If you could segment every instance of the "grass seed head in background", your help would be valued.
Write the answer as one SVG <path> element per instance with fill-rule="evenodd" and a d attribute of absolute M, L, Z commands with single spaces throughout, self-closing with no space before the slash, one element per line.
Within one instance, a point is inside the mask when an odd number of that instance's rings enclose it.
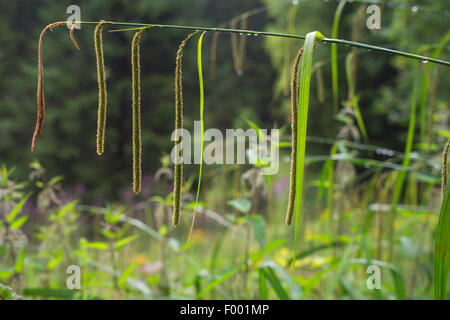
<path fill-rule="evenodd" d="M 220 34 L 220 32 L 214 32 L 213 34 L 211 48 L 210 67 L 210 80 L 214 82 L 215 80 L 216 70 L 216 66 L 217 50 L 218 38 Z M 225 28 L 227 24 L 223 23 L 218 26 L 218 28 Z"/>
<path fill-rule="evenodd" d="M 59 25 L 66 24 L 66 21 L 60 21 L 48 25 L 43 29 L 40 35 L 38 49 L 38 73 L 37 96 L 37 120 L 35 130 L 33 135 L 31 147 L 31 151 L 34 151 L 36 144 L 37 140 L 41 133 L 44 121 L 45 115 L 44 85 L 43 80 L 43 65 L 42 56 L 43 38 L 46 32 L 54 27 Z M 75 46 L 79 49 L 73 36 L 73 32 L 72 29 L 70 35 Z"/>
<path fill-rule="evenodd" d="M 290 225 L 292 223 L 292 219 L 294 210 L 295 202 L 296 176 L 297 146 L 298 111 L 298 70 L 300 61 L 304 48 L 302 47 L 298 52 L 294 63 L 291 81 L 291 136 L 292 144 L 290 174 L 290 178 L 289 191 L 287 212 L 285 221 L 286 225 Z"/>
<path fill-rule="evenodd" d="M 107 92 L 106 89 L 106 79 L 104 63 L 104 58 L 102 40 L 102 30 L 104 25 L 111 23 L 106 21 L 100 21 L 97 25 L 94 32 L 94 41 L 95 47 L 96 59 L 98 82 L 99 95 L 98 104 L 97 138 L 96 142 L 97 154 L 99 155 L 103 154 L 104 150 L 105 131 L 106 123 Z"/>
<path fill-rule="evenodd" d="M 139 43 L 142 33 L 146 29 L 143 29 L 135 33 L 132 43 L 132 49 L 131 47 L 132 56 L 132 120 L 132 133 L 133 155 L 133 190 L 136 194 L 140 193 L 141 187 L 141 154 L 142 150 L 141 133 L 141 108 L 140 85 L 140 54 L 139 52 L 140 48 Z"/>
<path fill-rule="evenodd" d="M 176 57 L 175 82 L 175 135 L 180 138 L 175 143 L 175 153 L 177 157 L 182 157 L 182 138 L 178 134 L 178 130 L 182 129 L 183 125 L 183 108 L 182 85 L 182 61 L 184 46 L 185 48 L 187 42 L 191 37 L 200 31 L 195 31 L 187 36 L 181 43 L 179 46 Z M 181 194 L 183 175 L 183 163 L 176 163 L 174 171 L 174 189 L 173 193 L 174 201 L 173 225 L 178 226 L 181 207 Z"/>
<path fill-rule="evenodd" d="M 238 37 L 236 33 L 231 33 L 231 43 L 233 63 L 234 69 L 237 75 L 241 76 L 243 73 L 243 67 L 245 55 L 246 43 L 246 35 L 239 35 L 239 44 L 237 38 Z M 240 29 L 244 31 L 247 27 L 247 15 L 244 15 L 240 21 Z M 230 24 L 230 29 L 236 29 L 237 20 L 232 20 Z"/>

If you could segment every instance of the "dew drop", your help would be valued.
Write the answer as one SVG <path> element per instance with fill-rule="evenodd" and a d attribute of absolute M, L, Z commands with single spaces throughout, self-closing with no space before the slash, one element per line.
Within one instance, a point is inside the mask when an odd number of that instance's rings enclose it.
<path fill-rule="evenodd" d="M 427 62 L 428 64 L 428 60 L 423 60 L 422 63 L 426 64 Z"/>
<path fill-rule="evenodd" d="M 419 10 L 418 6 L 414 6 L 410 9 L 414 12 L 417 12 Z"/>

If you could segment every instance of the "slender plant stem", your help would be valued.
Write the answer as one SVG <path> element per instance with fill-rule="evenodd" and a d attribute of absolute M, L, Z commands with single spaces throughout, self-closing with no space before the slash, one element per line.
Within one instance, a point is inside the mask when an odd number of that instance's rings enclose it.
<path fill-rule="evenodd" d="M 283 33 L 260 31 L 220 28 L 205 27 L 158 24 L 149 24 L 125 22 L 115 22 L 109 21 L 109 25 L 131 27 L 131 29 L 124 29 L 119 31 L 135 30 L 141 28 L 148 28 L 152 27 L 166 29 L 189 30 L 232 33 L 239 33 L 257 36 L 270 36 L 297 39 L 305 39 L 307 36 Z M 443 60 L 406 52 L 372 45 L 352 41 L 341 39 L 336 39 L 323 37 L 316 39 L 326 43 L 337 44 L 361 48 L 373 51 L 376 51 L 401 56 L 426 62 L 431 62 L 447 66 L 450 66 L 450 61 Z M 92 22 L 88 21 L 76 21 L 73 23 L 97 25 L 99 22 L 94 21 Z"/>

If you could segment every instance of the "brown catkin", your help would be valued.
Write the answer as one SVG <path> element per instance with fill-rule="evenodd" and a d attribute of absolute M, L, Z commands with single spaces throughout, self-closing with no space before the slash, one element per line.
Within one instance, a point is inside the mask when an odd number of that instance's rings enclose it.
<path fill-rule="evenodd" d="M 238 44 L 238 38 L 237 34 L 233 32 L 231 35 L 231 43 L 233 63 L 234 68 L 237 75 L 243 75 L 243 67 L 245 55 L 246 41 L 246 35 L 240 35 Z M 244 31 L 247 27 L 247 20 L 248 16 L 244 15 L 240 21 L 240 29 Z M 236 29 L 237 20 L 235 19 L 230 22 L 230 29 Z"/>
<path fill-rule="evenodd" d="M 133 190 L 136 194 L 140 193 L 141 187 L 141 175 L 142 177 L 141 162 L 142 145 L 141 136 L 141 108 L 140 85 L 140 52 L 139 54 L 140 47 L 139 43 L 142 33 L 146 29 L 142 29 L 136 33 L 133 39 L 131 50 L 132 54 L 132 127 L 133 160 Z"/>
<path fill-rule="evenodd" d="M 176 137 L 179 137 L 178 131 L 183 128 L 183 108 L 182 85 L 182 60 L 184 47 L 189 39 L 200 31 L 195 31 L 187 36 L 181 43 L 179 46 L 176 57 L 175 82 L 175 133 Z M 174 200 L 173 207 L 174 211 L 172 221 L 174 226 L 178 226 L 181 209 L 181 194 L 183 175 L 183 165 L 181 159 L 180 163 L 175 163 L 174 174 L 174 187 L 173 196 Z M 182 139 L 180 136 L 179 140 L 175 141 L 175 153 L 176 157 L 182 157 Z"/>
<path fill-rule="evenodd" d="M 291 80 L 291 128 L 292 142 L 290 174 L 289 192 L 287 212 L 285 221 L 286 225 L 291 225 L 294 211 L 295 201 L 296 177 L 297 144 L 298 116 L 298 72 L 300 60 L 304 49 L 303 47 L 299 50 L 294 62 L 292 75 Z"/>
<path fill-rule="evenodd" d="M 210 79 L 211 81 L 215 81 L 216 67 L 217 47 L 218 42 L 218 38 L 220 34 L 220 32 L 215 32 L 213 33 L 211 49 L 210 66 Z M 218 26 L 218 28 L 223 28 L 227 25 L 223 23 Z"/>
<path fill-rule="evenodd" d="M 74 31 L 76 28 L 77 24 L 73 23 L 70 29 L 70 37 L 74 45 L 77 49 L 77 50 L 81 50 L 80 49 L 77 43 L 75 38 L 74 37 Z"/>
<path fill-rule="evenodd" d="M 99 94 L 98 103 L 97 135 L 96 144 L 97 155 L 103 154 L 104 150 L 105 131 L 106 123 L 107 94 L 106 85 L 106 77 L 104 63 L 104 58 L 102 40 L 102 29 L 104 25 L 110 23 L 106 21 L 100 21 L 97 25 L 94 32 L 94 41 L 96 58 L 98 85 Z"/>
<path fill-rule="evenodd" d="M 37 96 L 37 118 L 36 125 L 32 140 L 31 147 L 31 151 L 33 152 L 35 148 L 37 140 L 41 133 L 44 121 L 45 115 L 44 85 L 43 76 L 43 65 L 42 56 L 43 38 L 46 32 L 56 26 L 66 24 L 66 21 L 60 21 L 48 25 L 43 29 L 40 35 L 38 49 L 38 73 Z M 72 40 L 74 41 L 73 35 L 71 35 Z"/>
<path fill-rule="evenodd" d="M 442 160 L 442 174 L 441 191 L 442 199 L 443 199 L 447 181 L 448 175 L 447 162 L 448 164 L 448 153 L 450 145 L 450 138 L 449 138 L 444 148 Z"/>

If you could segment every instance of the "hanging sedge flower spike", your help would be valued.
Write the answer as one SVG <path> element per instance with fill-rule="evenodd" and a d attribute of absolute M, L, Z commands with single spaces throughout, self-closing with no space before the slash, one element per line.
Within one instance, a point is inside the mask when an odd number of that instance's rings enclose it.
<path fill-rule="evenodd" d="M 105 21 L 101 21 L 96 27 L 94 31 L 94 42 L 95 48 L 96 60 L 98 83 L 99 96 L 98 101 L 98 110 L 97 133 L 96 146 L 97 154 L 99 155 L 103 154 L 104 150 L 105 131 L 106 123 L 107 92 L 106 89 L 106 79 L 104 63 L 104 58 L 102 40 L 102 29 L 105 24 L 109 24 L 110 22 Z"/>
<path fill-rule="evenodd" d="M 132 96 L 133 100 L 132 105 L 132 117 L 133 121 L 132 126 L 133 160 L 133 190 L 136 194 L 140 193 L 141 187 L 141 154 L 142 150 L 141 133 L 141 115 L 140 78 L 140 58 L 139 49 L 140 51 L 139 43 L 142 33 L 146 29 L 143 29 L 135 33 L 132 43 Z"/>
<path fill-rule="evenodd" d="M 41 133 L 44 121 L 45 115 L 44 85 L 43 76 L 44 71 L 43 66 L 42 55 L 43 39 L 45 34 L 49 29 L 52 30 L 56 26 L 62 25 L 68 23 L 65 21 L 60 21 L 48 25 L 43 29 L 40 35 L 38 47 L 38 72 L 37 95 L 37 118 L 36 125 L 32 140 L 31 147 L 31 151 L 33 152 L 35 148 L 37 140 Z M 79 47 L 75 40 L 73 34 L 74 28 L 77 24 L 73 24 L 70 31 L 70 36 L 76 48 L 79 50 Z"/>
<path fill-rule="evenodd" d="M 290 171 L 290 181 L 289 188 L 288 205 L 286 217 L 285 221 L 286 225 L 291 225 L 294 211 L 295 200 L 296 182 L 296 173 L 297 151 L 297 141 L 298 119 L 298 89 L 299 91 L 298 82 L 298 72 L 300 60 L 303 53 L 304 48 L 303 47 L 299 50 L 294 63 L 291 81 L 291 135 L 292 145 Z"/>

